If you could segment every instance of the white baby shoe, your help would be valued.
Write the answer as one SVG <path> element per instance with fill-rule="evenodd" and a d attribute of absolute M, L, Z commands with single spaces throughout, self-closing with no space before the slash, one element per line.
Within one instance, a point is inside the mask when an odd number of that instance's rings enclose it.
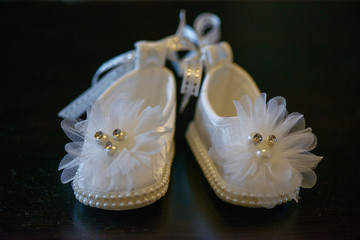
<path fill-rule="evenodd" d="M 266 94 L 260 92 L 254 81 L 246 71 L 232 62 L 232 52 L 229 44 L 225 43 L 202 47 L 197 67 L 201 69 L 201 62 L 203 62 L 207 72 L 202 86 L 197 104 L 194 120 L 190 123 L 186 134 L 186 138 L 203 172 L 211 186 L 219 198 L 229 203 L 249 207 L 259 207 L 270 208 L 293 199 L 297 201 L 300 187 L 309 188 L 313 187 L 316 182 L 316 175 L 313 170 L 322 158 L 309 152 L 317 145 L 317 138 L 312 132 L 311 128 L 305 128 L 305 123 L 303 115 L 296 113 L 287 114 L 285 98 L 275 97 L 266 102 Z M 188 78 L 192 79 L 196 78 L 195 73 L 190 70 Z M 188 83 L 183 85 L 194 85 Z"/>
<path fill-rule="evenodd" d="M 164 67 L 166 48 L 164 42 L 154 43 L 141 42 L 137 44 L 137 60 L 135 70 L 128 73 L 116 80 L 96 101 L 88 111 L 86 120 L 66 119 L 61 123 L 65 132 L 73 142 L 67 144 L 65 148 L 68 153 L 60 163 L 59 170 L 64 169 L 61 178 L 63 184 L 73 180 L 72 185 L 77 199 L 84 204 L 100 208 L 114 210 L 122 210 L 143 207 L 161 198 L 166 193 L 169 182 L 170 169 L 174 153 L 173 135 L 175 126 L 176 92 L 175 80 L 173 74 Z"/>
<path fill-rule="evenodd" d="M 176 101 L 176 86 L 174 76 L 165 66 L 166 59 L 177 60 L 176 50 L 190 50 L 195 47 L 189 40 L 178 34 L 156 42 L 150 42 L 144 41 L 136 43 L 136 51 L 131 51 L 110 60 L 103 64 L 96 73 L 93 80 L 93 86 L 60 112 L 59 116 L 63 117 L 62 127 L 67 135 L 73 142 L 66 144 L 65 148 L 68 153 L 62 160 L 58 170 L 63 170 L 60 180 L 64 183 L 72 181 L 75 196 L 81 203 L 94 207 L 111 210 L 122 210 L 138 208 L 151 204 L 165 195 L 168 187 L 171 166 L 174 153 L 174 140 Z M 91 103 L 92 99 L 96 100 L 88 110 L 86 120 L 77 119 Z M 104 77 L 98 78 L 105 73 Z"/>

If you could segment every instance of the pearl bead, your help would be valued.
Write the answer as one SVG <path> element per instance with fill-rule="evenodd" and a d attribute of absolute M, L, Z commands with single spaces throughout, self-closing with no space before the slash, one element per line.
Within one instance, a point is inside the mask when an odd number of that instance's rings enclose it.
<path fill-rule="evenodd" d="M 265 149 L 263 149 L 256 151 L 256 155 L 260 158 L 269 158 L 271 157 L 271 153 L 269 149 L 263 148 Z"/>

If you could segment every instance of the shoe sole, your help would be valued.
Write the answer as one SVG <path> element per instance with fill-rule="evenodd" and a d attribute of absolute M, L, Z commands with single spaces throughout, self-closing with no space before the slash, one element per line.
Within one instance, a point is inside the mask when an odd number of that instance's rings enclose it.
<path fill-rule="evenodd" d="M 205 147 L 200 138 L 197 130 L 194 123 L 192 121 L 187 128 L 186 134 L 186 138 L 189 145 L 198 163 L 211 187 L 219 198 L 224 201 L 231 204 L 236 205 L 253 208 L 271 208 L 275 206 L 293 200 L 289 196 L 285 194 L 281 194 L 277 196 L 261 196 L 261 201 L 255 194 L 244 192 L 235 188 L 226 182 L 220 175 L 214 163 L 210 158 L 208 154 L 208 151 Z M 295 191 L 299 192 L 299 187 Z"/>
<path fill-rule="evenodd" d="M 150 186 L 136 191 L 132 191 L 128 193 L 118 192 L 110 192 L 106 193 L 93 191 L 89 191 L 82 189 L 78 186 L 77 179 L 73 181 L 72 185 L 76 199 L 85 205 L 89 205 L 90 207 L 94 207 L 107 210 L 127 210 L 139 208 L 147 206 L 153 203 L 163 197 L 166 193 L 168 189 L 170 177 L 171 167 L 174 155 L 175 149 L 174 143 L 171 148 L 169 153 L 170 159 L 165 166 L 164 172 L 160 180 Z"/>

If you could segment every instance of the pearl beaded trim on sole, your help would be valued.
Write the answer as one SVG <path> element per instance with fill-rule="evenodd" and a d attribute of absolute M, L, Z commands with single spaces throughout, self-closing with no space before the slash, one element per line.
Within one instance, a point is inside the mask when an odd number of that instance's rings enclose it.
<path fill-rule="evenodd" d="M 220 175 L 214 163 L 208 155 L 208 151 L 205 147 L 200 138 L 195 126 L 194 122 L 191 122 L 188 127 L 186 134 L 186 138 L 189 145 L 208 182 L 218 197 L 224 201 L 231 204 L 254 208 L 271 208 L 275 206 L 293 200 L 287 194 L 281 193 L 277 195 L 273 196 L 264 196 L 260 194 L 248 193 L 235 188 L 226 182 Z M 299 192 L 299 186 L 294 191 L 297 195 Z"/>
<path fill-rule="evenodd" d="M 125 210 L 134 209 L 147 206 L 153 203 L 158 200 L 166 194 L 169 184 L 172 161 L 174 154 L 174 145 L 172 145 L 169 155 L 169 159 L 165 166 L 163 174 L 161 178 L 155 183 L 148 187 L 138 190 L 127 193 L 117 192 L 112 192 L 106 193 L 86 190 L 79 188 L 76 178 L 73 182 L 72 185 L 76 199 L 85 205 L 89 205 L 90 207 L 94 207 L 107 210 Z"/>

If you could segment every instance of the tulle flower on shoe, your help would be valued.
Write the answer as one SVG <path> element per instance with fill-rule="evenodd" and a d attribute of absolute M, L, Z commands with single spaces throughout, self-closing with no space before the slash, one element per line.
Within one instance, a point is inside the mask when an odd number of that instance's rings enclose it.
<path fill-rule="evenodd" d="M 303 115 L 296 113 L 287 114 L 286 106 L 286 102 L 284 98 L 278 97 L 273 98 L 266 103 L 266 94 L 261 94 L 253 104 L 249 96 L 245 95 L 238 101 L 233 101 L 237 111 L 237 115 L 233 121 L 235 132 L 229 136 L 231 139 L 232 144 L 222 144 L 220 141 L 209 149 L 209 155 L 214 161 L 222 173 L 224 180 L 236 188 L 240 191 L 249 193 L 258 199 L 260 205 L 267 207 L 272 207 L 276 205 L 278 197 L 286 195 L 289 199 L 293 199 L 297 201 L 300 186 L 307 188 L 313 187 L 317 180 L 316 175 L 313 170 L 322 158 L 309 152 L 316 147 L 317 141 L 316 137 L 312 132 L 312 128 L 305 128 L 305 121 Z"/>
<path fill-rule="evenodd" d="M 64 169 L 61 178 L 63 183 L 70 182 L 76 178 L 80 188 L 101 192 L 126 192 L 146 186 L 157 181 L 160 177 L 166 161 L 167 147 L 164 140 L 160 137 L 172 130 L 163 127 L 162 110 L 160 106 L 152 107 L 148 106 L 144 107 L 144 100 L 130 100 L 124 97 L 119 97 L 119 99 L 112 101 L 111 104 L 105 105 L 98 102 L 88 111 L 87 120 L 71 119 L 65 119 L 62 123 L 62 127 L 66 134 L 73 142 L 68 143 L 65 147 L 68 154 L 64 157 L 59 166 L 59 170 Z"/>

